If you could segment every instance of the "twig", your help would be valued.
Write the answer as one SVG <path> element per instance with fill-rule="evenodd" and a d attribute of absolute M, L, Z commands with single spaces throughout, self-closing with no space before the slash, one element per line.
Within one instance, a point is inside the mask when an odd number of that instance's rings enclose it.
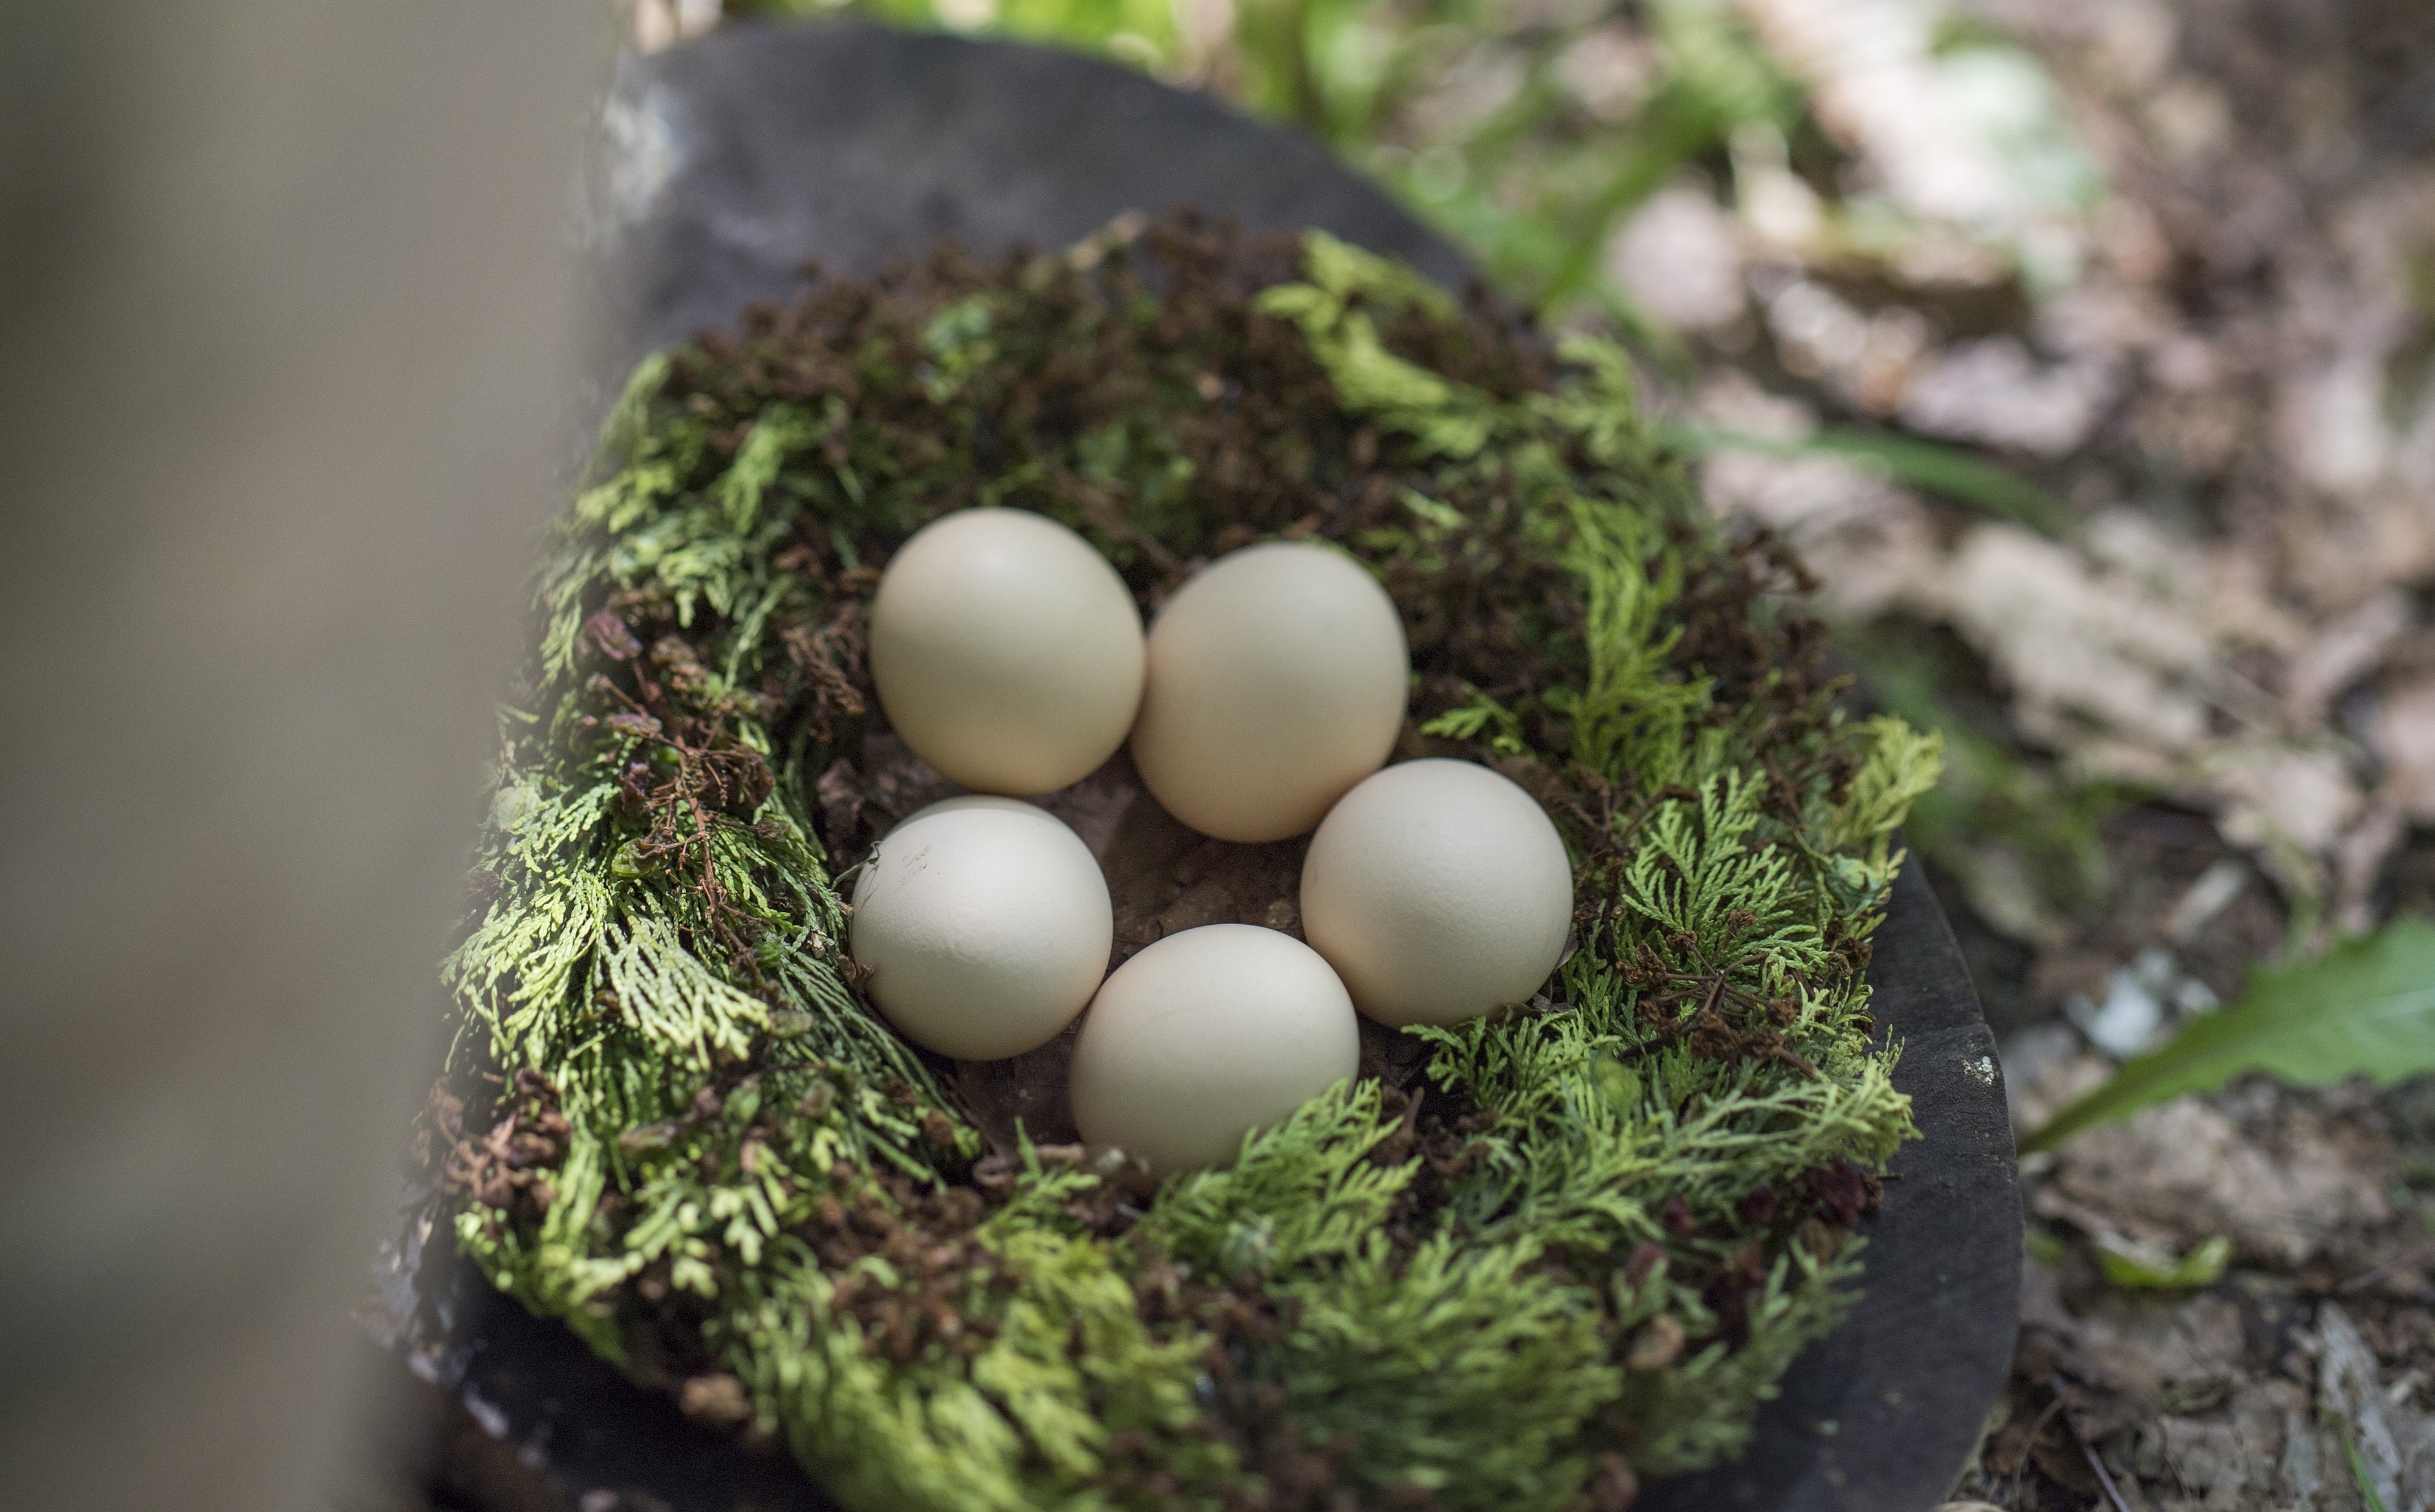
<path fill-rule="evenodd" d="M 2435 1245 L 2427 1245 L 2403 1254 L 2337 1285 L 2334 1289 L 2337 1296 L 2347 1296 L 2370 1286 L 2405 1268 L 2435 1260 Z"/>
<path fill-rule="evenodd" d="M 2035 1420 L 2006 1475 L 2008 1480 L 2016 1482 L 2029 1462 L 2036 1442 L 2051 1420 L 2064 1408 L 2064 1400 L 2059 1393 Z"/>
<path fill-rule="evenodd" d="M 2090 1440 L 2066 1409 L 2062 1416 L 2088 1464 L 2098 1478 L 2115 1512 L 2131 1512 L 2126 1502 Z M 2049 1376 L 2049 1385 L 2060 1403 L 2065 1390 L 2060 1376 Z"/>
<path fill-rule="evenodd" d="M 2074 1436 L 2086 1461 L 2097 1476 L 2116 1512 L 2130 1512 L 2127 1504 L 2094 1447 L 2066 1413 L 2064 1419 L 2072 1426 Z"/>

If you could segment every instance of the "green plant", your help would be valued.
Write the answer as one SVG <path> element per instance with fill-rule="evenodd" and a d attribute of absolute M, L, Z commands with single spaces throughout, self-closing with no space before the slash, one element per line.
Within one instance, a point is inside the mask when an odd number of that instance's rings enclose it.
<path fill-rule="evenodd" d="M 2184 1255 L 2157 1257 L 2100 1240 L 2096 1252 L 2101 1273 L 2111 1284 L 2128 1289 L 2178 1290 L 2210 1286 L 2223 1276 L 2233 1253 L 2232 1241 L 2225 1235 L 2209 1236 Z"/>
<path fill-rule="evenodd" d="M 2081 1130 L 2179 1095 L 2214 1090 L 2244 1072 L 2264 1072 L 2296 1085 L 2314 1086 L 2361 1074 L 2386 1085 L 2435 1069 L 2435 924 L 2412 919 L 2394 922 L 2370 936 L 2342 943 L 2320 958 L 2258 971 L 2236 1004 L 2193 1021 L 2164 1047 L 2128 1061 L 2102 1086 L 2059 1111 L 2022 1143 L 2026 1151 L 2051 1147 Z"/>

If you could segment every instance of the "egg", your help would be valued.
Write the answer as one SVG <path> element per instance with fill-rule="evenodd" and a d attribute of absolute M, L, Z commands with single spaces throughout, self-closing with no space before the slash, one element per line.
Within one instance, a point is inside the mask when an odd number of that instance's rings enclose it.
<path fill-rule="evenodd" d="M 1071 784 L 1099 766 L 1122 746 L 1141 700 L 1145 662 L 1144 635 L 1132 595 L 1112 565 L 1077 533 L 1044 516 L 1014 508 L 973 508 L 945 515 L 916 532 L 895 553 L 884 572 L 870 610 L 869 651 L 872 679 L 883 712 L 910 749 L 954 782 L 975 790 L 1020 796 L 1049 792 Z"/>
<path fill-rule="evenodd" d="M 1386 1025 L 1450 1024 L 1528 996 L 1559 963 L 1572 919 L 1572 882 L 1568 858 L 1558 831 L 1535 800 L 1504 776 L 1470 762 L 1431 759 L 1390 765 L 1354 787 L 1331 811 L 1311 840 L 1301 877 L 1300 905 L 1305 936 L 1341 977 L 1361 1013 Z"/>
<path fill-rule="evenodd" d="M 1087 1004 L 1107 971 L 1114 933 L 1111 898 L 1099 867 L 1082 840 L 1062 821 L 1033 805 L 1002 797 L 976 795 L 947 799 L 918 811 L 887 833 L 864 866 L 854 888 L 849 947 L 854 959 L 872 972 L 866 990 L 884 1017 L 910 1040 L 946 1056 L 977 1060 L 1004 1058 L 1035 1048 L 1058 1035 Z"/>
<path fill-rule="evenodd" d="M 1309 831 L 1342 794 L 1386 761 L 1405 716 L 1409 673 L 1407 643 L 1391 599 L 1365 569 L 1338 551 L 1314 544 L 1279 542 L 1252 546 L 1222 558 L 1185 583 L 1155 616 L 1148 634 L 1147 689 L 1130 748 L 1145 784 L 1165 809 L 1185 825 L 1220 840 L 1267 843 Z"/>
<path fill-rule="evenodd" d="M 1246 1132 L 1278 1123 L 1326 1088 L 1356 1074 L 1359 1057 L 1358 1028 L 1350 997 L 1325 961 L 1290 936 L 1247 924 L 1214 924 L 1179 932 L 1148 946 L 1112 973 L 1093 1000 L 1077 1038 L 1069 1082 L 1075 1122 L 1085 1140 L 1139 1157 L 1159 1173 L 1222 1164 L 1235 1157 Z"/>

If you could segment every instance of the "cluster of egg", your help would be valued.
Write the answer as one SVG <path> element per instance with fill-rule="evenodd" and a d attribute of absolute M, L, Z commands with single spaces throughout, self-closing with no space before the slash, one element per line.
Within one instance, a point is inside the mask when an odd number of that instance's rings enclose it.
<path fill-rule="evenodd" d="M 1073 1112 L 1081 1134 L 1164 1171 L 1223 1162 L 1249 1130 L 1272 1124 L 1357 1068 L 1356 1011 L 1390 1026 L 1451 1023 L 1528 995 L 1557 964 L 1571 915 L 1571 875 L 1561 837 L 1535 801 L 1503 776 L 1464 761 L 1419 760 L 1385 766 L 1406 716 L 1409 655 L 1393 602 L 1361 566 L 1332 548 L 1306 543 L 1263 543 L 1226 556 L 1187 580 L 1144 630 L 1131 595 L 1111 564 L 1072 530 L 1022 509 L 978 508 L 943 516 L 907 540 L 885 571 L 870 613 L 871 667 L 883 711 L 911 749 L 973 794 L 923 808 L 886 834 L 855 884 L 850 944 L 880 1012 L 914 1042 L 961 1059 L 1002 1059 L 1043 1045 L 1082 1014 L 1070 1074 Z M 1128 744 L 1145 787 L 1181 822 L 1218 839 L 1257 844 L 1311 832 L 1299 897 L 1307 945 L 1273 929 L 1212 924 L 1161 938 L 1108 975 L 1114 930 L 1110 892 L 1095 858 L 1071 828 L 1022 799 L 1079 781 Z"/>

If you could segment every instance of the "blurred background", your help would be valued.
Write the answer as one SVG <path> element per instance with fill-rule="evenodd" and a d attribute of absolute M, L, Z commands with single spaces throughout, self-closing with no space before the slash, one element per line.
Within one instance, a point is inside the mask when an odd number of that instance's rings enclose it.
<path fill-rule="evenodd" d="M 430 1042 L 431 977 L 478 796 L 483 680 L 510 659 L 518 545 L 549 505 L 572 333 L 559 248 L 580 132 L 617 47 L 654 52 L 718 26 L 853 17 L 1087 50 L 1302 129 L 1387 188 L 1552 324 L 1617 333 L 1719 513 L 1798 544 L 1863 696 L 1945 733 L 1949 773 L 1911 826 L 1998 1033 L 2025 1155 L 2031 1251 L 2015 1378 L 1955 1502 L 2011 1512 L 2423 1508 L 2435 1504 L 2435 20 L 2422 0 L 579 0 L 507 8 L 442 0 L 374 19 L 291 0 L 100 1 L 11 14 L 0 60 L 0 436 L 11 462 L 0 603 L 25 733 L 6 748 L 8 791 L 28 795 L 0 862 L 9 989 L 0 1115 L 12 1152 L 0 1238 L 10 1386 L 0 1398 L 0 1459 L 25 1506 L 424 1508 L 438 1493 L 333 1447 L 350 1377 L 337 1324 Z"/>
<path fill-rule="evenodd" d="M 612 29 L 593 0 L 335 7 L 309 0 L 81 0 L 0 11 L 0 680 L 13 728 L 0 753 L 10 815 L 0 867 L 0 1504 L 31 1512 L 257 1512 L 324 1506 L 345 1465 L 358 1351 L 346 1321 L 394 1195 L 402 1134 L 444 1046 L 433 962 L 447 949 L 484 791 L 492 697 L 516 661 L 524 563 L 551 500 L 575 341 L 561 225 L 587 106 L 608 73 Z"/>

